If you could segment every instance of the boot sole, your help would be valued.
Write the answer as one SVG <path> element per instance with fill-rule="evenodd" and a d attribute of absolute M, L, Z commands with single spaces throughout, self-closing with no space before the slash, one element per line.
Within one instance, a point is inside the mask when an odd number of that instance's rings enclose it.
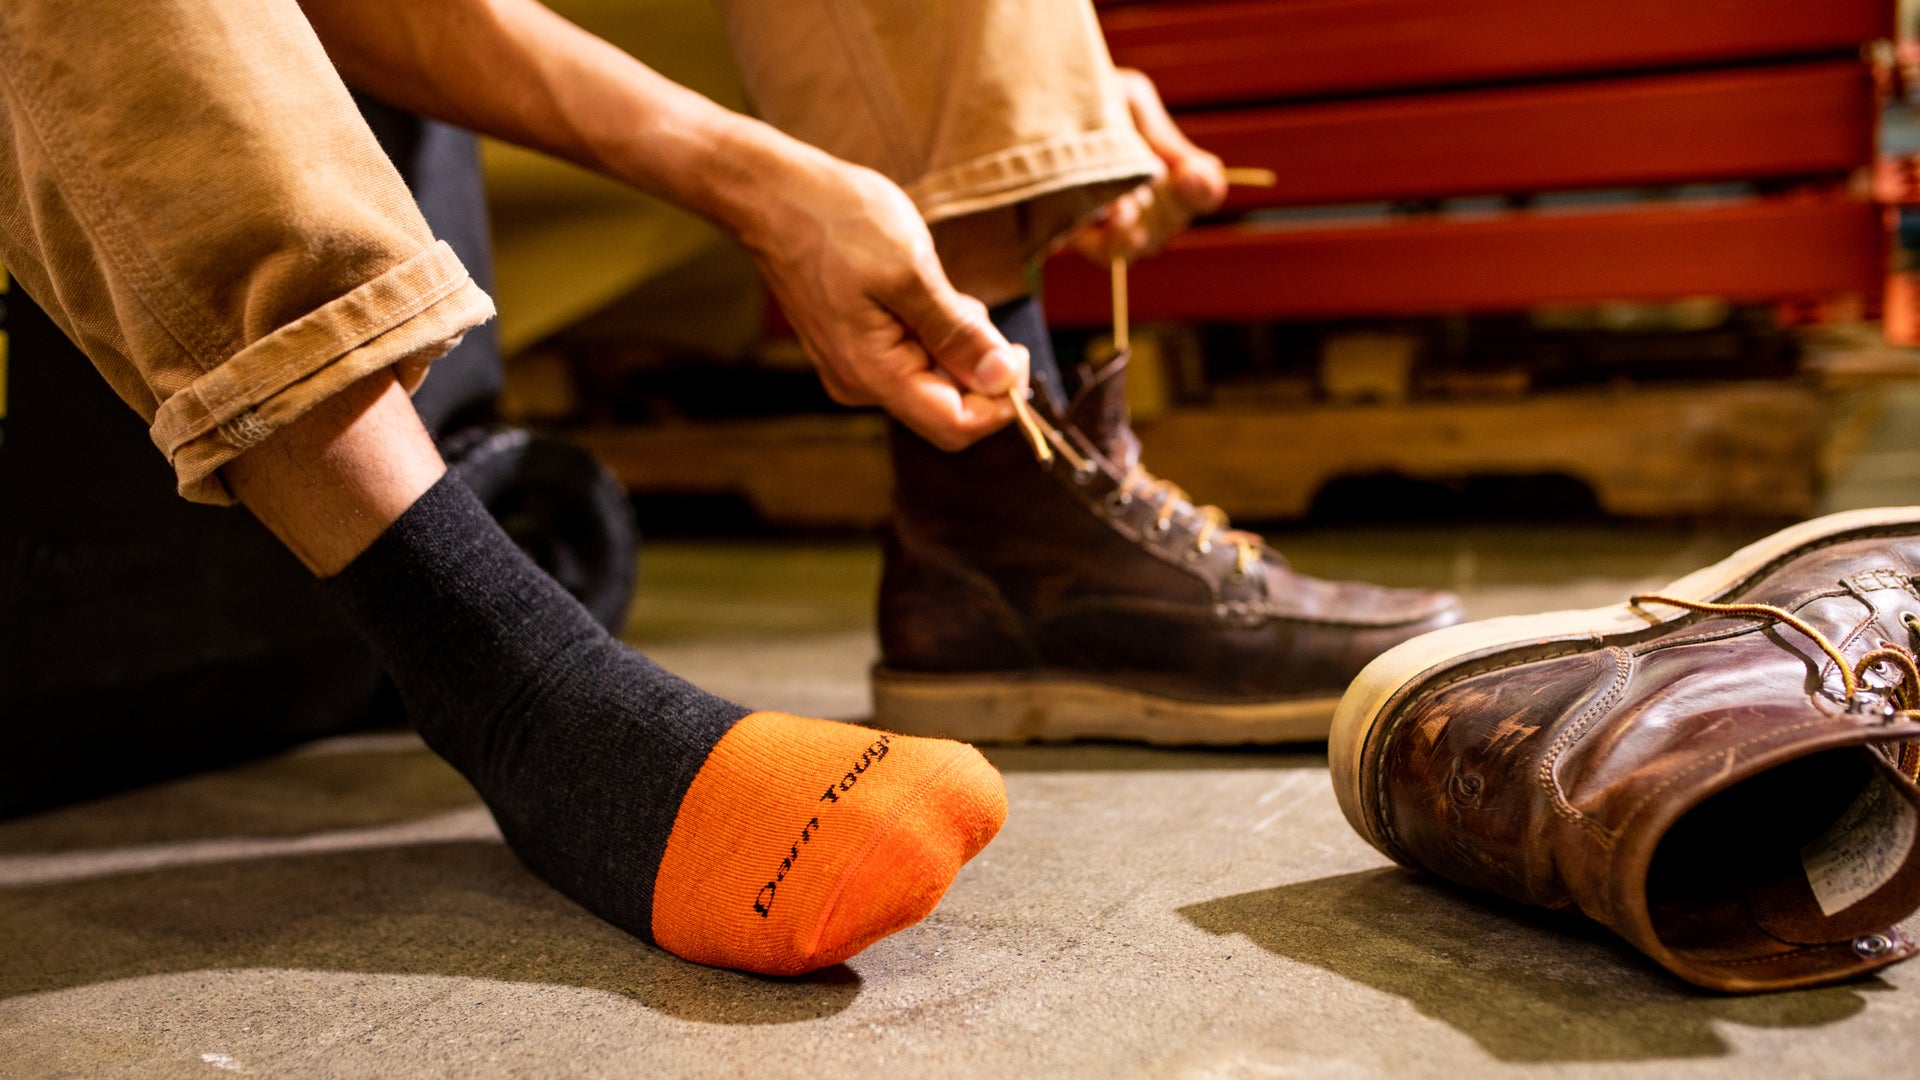
<path fill-rule="evenodd" d="M 1117 740 L 1170 746 L 1263 744 L 1325 740 L 1338 698 L 1331 697 L 1250 703 L 1212 703 L 1181 700 L 1096 682 L 1044 677 L 947 676 L 899 672 L 876 666 L 872 680 L 876 726 L 903 734 L 950 738 L 971 743 L 1065 742 L 1083 739 Z"/>
<path fill-rule="evenodd" d="M 1514 666 L 1551 654 L 1603 648 L 1692 616 L 1684 610 L 1661 608 L 1645 610 L 1623 603 L 1600 608 L 1503 617 L 1455 625 L 1408 640 L 1376 658 L 1359 674 L 1337 705 L 1329 736 L 1329 763 L 1337 799 L 1351 826 L 1380 851 L 1393 856 L 1366 809 L 1374 786 L 1363 765 L 1369 744 L 1389 737 L 1396 715 L 1435 678 L 1470 664 L 1479 672 Z M 1683 577 L 1658 592 L 1695 601 L 1719 601 L 1750 586 L 1782 562 L 1814 548 L 1894 530 L 1920 528 L 1920 507 L 1897 507 L 1846 512 L 1813 519 L 1752 543 L 1717 563 Z"/>

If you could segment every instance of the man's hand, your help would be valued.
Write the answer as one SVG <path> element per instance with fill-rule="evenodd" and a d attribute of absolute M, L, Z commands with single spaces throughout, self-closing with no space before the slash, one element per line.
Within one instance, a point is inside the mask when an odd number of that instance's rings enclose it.
<path fill-rule="evenodd" d="M 815 152 L 790 156 L 787 182 L 778 186 L 756 225 L 740 234 L 796 331 L 831 397 L 845 405 L 878 405 L 936 446 L 955 451 L 1004 426 L 1014 416 L 1007 394 L 1026 392 L 1028 358 L 1024 348 L 1008 343 L 992 325 L 981 302 L 955 291 L 941 267 L 928 231 L 913 203 L 897 186 L 879 174 Z"/>
<path fill-rule="evenodd" d="M 1117 258 L 1133 259 L 1157 251 L 1197 216 L 1217 210 L 1225 198 L 1227 185 L 1221 160 L 1191 143 L 1174 123 L 1151 80 L 1137 69 L 1119 69 L 1119 75 L 1136 129 L 1166 166 L 1166 175 L 1113 200 L 1098 219 L 1077 232 L 1070 243 L 1087 257 L 1103 264 Z"/>
<path fill-rule="evenodd" d="M 928 231 L 908 197 L 880 175 L 839 161 L 668 81 L 626 54 L 565 21 L 533 0 L 445 0 L 429 4 L 396 4 L 386 0 L 302 0 L 310 21 L 348 82 L 402 107 L 564 158 L 689 208 L 727 229 L 753 253 L 835 400 L 850 404 L 878 404 L 934 444 L 956 450 L 1005 425 L 1013 415 L 1005 394 L 1026 389 L 1027 355 L 994 330 L 980 304 L 956 292 L 939 265 Z"/>

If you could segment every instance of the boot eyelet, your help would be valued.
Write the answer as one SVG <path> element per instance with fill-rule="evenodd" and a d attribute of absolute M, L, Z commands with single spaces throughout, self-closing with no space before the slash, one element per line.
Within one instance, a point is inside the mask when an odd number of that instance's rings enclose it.
<path fill-rule="evenodd" d="M 1185 556 L 1186 560 L 1196 562 L 1212 552 L 1213 545 L 1209 542 L 1203 542 L 1186 549 Z"/>
<path fill-rule="evenodd" d="M 1121 491 L 1116 491 L 1109 494 L 1104 501 L 1105 508 L 1110 516 L 1119 517 L 1133 501 L 1131 494 Z"/>
<path fill-rule="evenodd" d="M 1170 524 L 1164 519 L 1156 518 L 1144 533 L 1148 539 L 1157 540 L 1164 538 L 1171 530 Z"/>
<path fill-rule="evenodd" d="M 1097 466 L 1088 461 L 1085 465 L 1075 468 L 1071 475 L 1074 482 L 1082 486 L 1090 484 L 1098 472 Z"/>
<path fill-rule="evenodd" d="M 1883 955 L 1893 947 L 1893 942 L 1886 936 L 1879 934 L 1872 934 L 1855 939 L 1853 946 L 1854 950 L 1860 955 L 1867 958 L 1874 958 Z"/>

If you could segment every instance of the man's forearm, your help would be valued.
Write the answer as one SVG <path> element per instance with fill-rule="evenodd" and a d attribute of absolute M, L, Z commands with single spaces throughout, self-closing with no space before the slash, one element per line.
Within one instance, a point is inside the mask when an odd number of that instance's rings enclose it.
<path fill-rule="evenodd" d="M 726 228 L 752 254 L 834 399 L 849 405 L 880 405 L 934 444 L 957 449 L 1001 427 L 1013 417 L 1009 398 L 1023 383 L 1027 357 L 995 330 L 979 300 L 960 294 L 948 280 L 917 206 L 898 186 L 876 172 L 847 163 L 672 83 L 620 51 L 530 0 L 301 0 L 316 30 L 346 81 L 404 108 L 571 160 L 682 205 Z"/>
<path fill-rule="evenodd" d="M 772 211 L 763 195 L 788 171 L 817 167 L 818 152 L 666 79 L 625 53 L 531 0 L 436 0 L 430 3 L 396 3 L 391 0 L 302 0 L 305 12 L 347 83 L 409 110 L 566 159 L 667 199 L 714 221 L 751 243 Z"/>

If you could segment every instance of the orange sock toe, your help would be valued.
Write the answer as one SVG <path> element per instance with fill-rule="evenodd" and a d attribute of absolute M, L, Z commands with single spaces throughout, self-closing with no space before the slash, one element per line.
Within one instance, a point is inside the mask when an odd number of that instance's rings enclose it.
<path fill-rule="evenodd" d="M 652 936 L 663 948 L 700 963 L 772 974 L 796 974 L 843 961 L 878 939 L 917 922 L 931 912 L 963 864 L 994 838 L 1007 813 L 1004 787 L 997 771 L 973 748 L 949 741 L 893 735 L 853 725 L 761 712 L 740 720 L 711 752 L 680 805 L 654 885 Z"/>

